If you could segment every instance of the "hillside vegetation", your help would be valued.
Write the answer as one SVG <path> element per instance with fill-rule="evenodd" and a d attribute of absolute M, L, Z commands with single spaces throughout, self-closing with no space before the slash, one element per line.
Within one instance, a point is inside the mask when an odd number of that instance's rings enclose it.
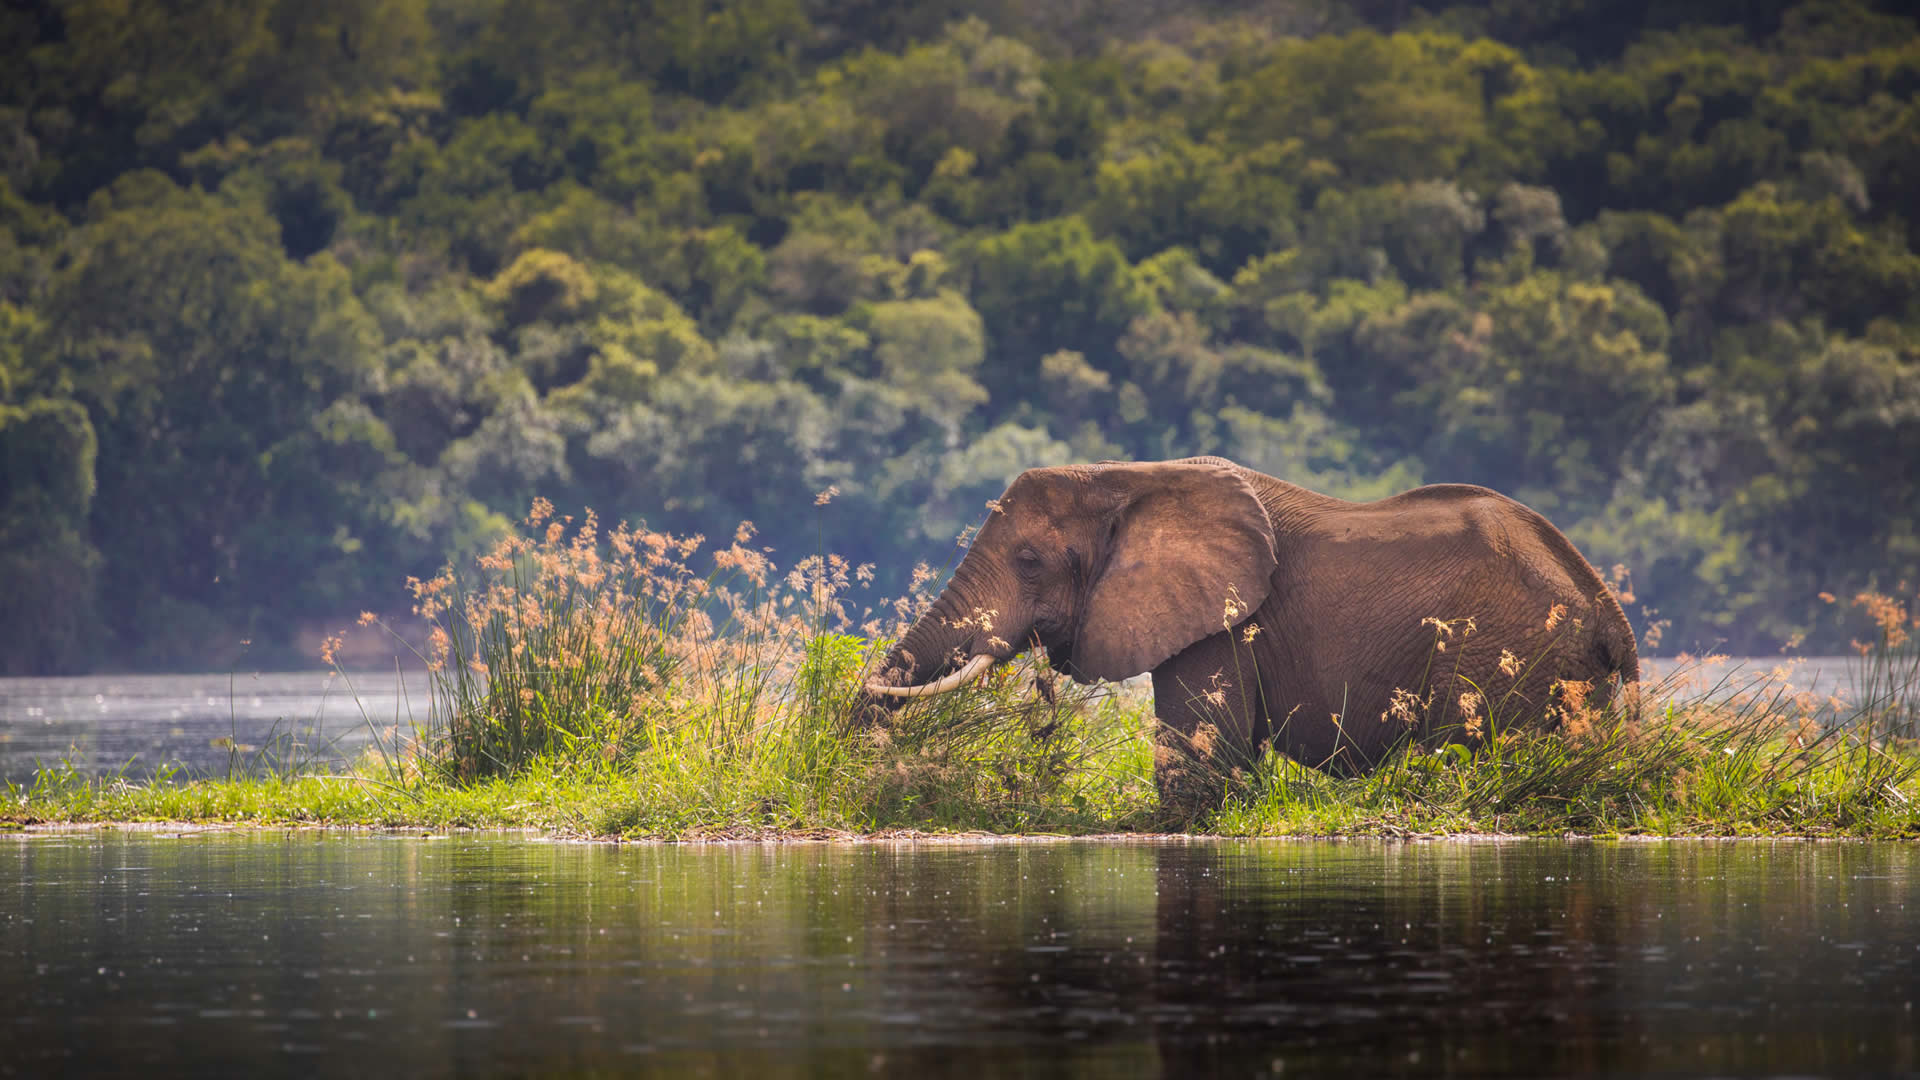
<path fill-rule="evenodd" d="M 1896 5 L 1502 0 L 1426 8 L 1378 0 L 1080 4 L 656 0 L 225 0 L 217 5 L 31 0 L 0 12 L 0 673 L 227 664 L 246 639 L 255 660 L 286 655 L 302 626 L 409 605 L 401 582 L 488 549 L 535 498 L 676 532 L 726 536 L 748 518 L 783 569 L 824 548 L 880 566 L 879 589 L 899 593 L 915 560 L 943 561 L 955 536 L 1020 468 L 1079 460 L 1219 453 L 1320 491 L 1367 499 L 1427 481 L 1479 482 L 1518 496 L 1560 523 L 1598 566 L 1630 568 L 1629 611 L 1651 650 L 1843 649 L 1865 620 L 1848 599 L 1920 583 L 1920 32 Z"/>

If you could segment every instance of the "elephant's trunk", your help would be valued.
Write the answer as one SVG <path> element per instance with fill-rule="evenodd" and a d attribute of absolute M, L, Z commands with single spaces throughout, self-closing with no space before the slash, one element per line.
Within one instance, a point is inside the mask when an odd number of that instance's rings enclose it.
<path fill-rule="evenodd" d="M 968 565 L 964 559 L 952 582 L 885 657 L 879 677 L 868 682 L 866 688 L 873 696 L 897 700 L 945 693 L 978 680 L 998 658 L 983 648 L 975 648 L 974 633 L 960 613 L 973 610 L 967 583 Z M 965 658 L 959 669 L 938 680 L 933 677 L 964 654 Z"/>

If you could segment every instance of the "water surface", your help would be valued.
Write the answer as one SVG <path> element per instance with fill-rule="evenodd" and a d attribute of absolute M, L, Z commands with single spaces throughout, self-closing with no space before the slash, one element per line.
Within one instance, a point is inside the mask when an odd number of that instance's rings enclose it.
<path fill-rule="evenodd" d="M 1920 914 L 1915 848 L 1897 844 L 1782 842 L 1491 843 L 1139 842 L 583 846 L 481 834 L 434 840 L 328 833 L 158 835 L 109 831 L 0 838 L 0 1074 L 261 1072 L 468 1074 L 631 1072 L 748 1076 L 830 1073 L 1244 1075 L 1284 1073 L 1909 1073 L 1919 1068 Z"/>
<path fill-rule="evenodd" d="M 179 768 L 186 777 L 225 776 L 230 765 L 253 770 L 294 762 L 320 766 L 351 760 L 366 746 L 371 732 L 396 726 L 404 733 L 427 720 L 426 678 L 415 672 L 402 681 L 391 674 L 357 680 L 351 687 L 333 672 L 223 673 L 196 675 L 130 675 L 0 679 L 0 781 L 30 783 L 36 768 L 64 763 L 92 776 L 124 772 L 132 779 L 146 779 L 162 768 Z"/>

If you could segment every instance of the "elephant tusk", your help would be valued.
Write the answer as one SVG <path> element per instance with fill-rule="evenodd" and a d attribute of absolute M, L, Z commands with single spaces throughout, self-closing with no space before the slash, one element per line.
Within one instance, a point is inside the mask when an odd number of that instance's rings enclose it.
<path fill-rule="evenodd" d="M 867 691 L 877 695 L 902 698 L 911 698 L 937 695 L 957 689 L 980 678 L 993 663 L 994 658 L 987 654 L 978 654 L 973 657 L 960 669 L 937 681 L 921 685 L 898 687 L 886 686 L 873 682 L 867 683 Z"/>

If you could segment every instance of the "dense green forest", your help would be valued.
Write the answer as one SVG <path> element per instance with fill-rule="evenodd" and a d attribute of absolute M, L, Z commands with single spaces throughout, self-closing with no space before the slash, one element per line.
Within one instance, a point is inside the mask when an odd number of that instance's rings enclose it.
<path fill-rule="evenodd" d="M 1920 35 L 1900 4 L 1511 0 L 1420 7 L 1401 0 L 1063 1 L 706 0 L 10 0 L 0 23 L 0 673 L 223 666 L 248 639 L 254 661 L 286 655 L 302 626 L 406 606 L 402 581 L 485 545 L 536 497 L 658 527 L 726 536 L 746 518 L 786 564 L 823 546 L 881 567 L 876 591 L 899 592 L 914 560 L 944 561 L 956 535 L 1020 468 L 1080 460 L 1220 453 L 1315 489 L 1365 499 L 1428 481 L 1480 482 L 1517 496 L 1559 522 L 1597 564 L 1632 569 L 1634 619 L 1660 650 L 1842 649 L 1863 623 L 1849 596 L 1920 579 Z"/>

